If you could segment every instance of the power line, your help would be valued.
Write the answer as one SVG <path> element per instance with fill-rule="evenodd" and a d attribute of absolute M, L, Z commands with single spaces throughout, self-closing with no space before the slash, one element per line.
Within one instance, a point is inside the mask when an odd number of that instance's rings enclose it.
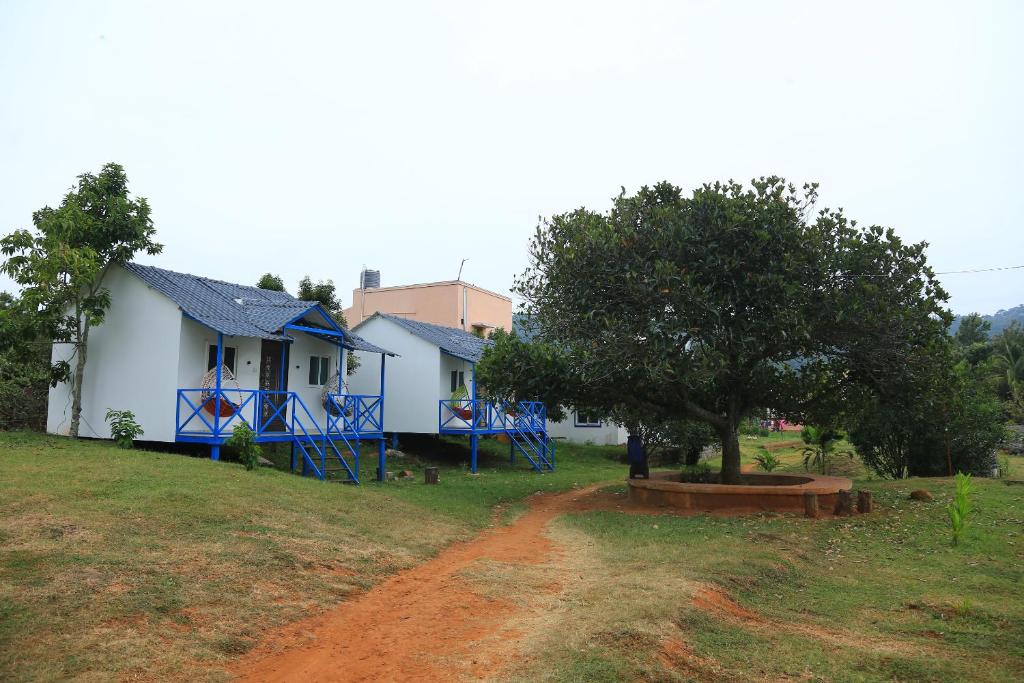
<path fill-rule="evenodd" d="M 1024 268 L 1024 265 L 1018 265 L 1014 266 L 998 267 L 972 269 L 951 271 L 937 272 L 934 274 L 939 275 L 953 274 L 976 273 L 998 271 L 1002 271 L 1020 269 Z"/>

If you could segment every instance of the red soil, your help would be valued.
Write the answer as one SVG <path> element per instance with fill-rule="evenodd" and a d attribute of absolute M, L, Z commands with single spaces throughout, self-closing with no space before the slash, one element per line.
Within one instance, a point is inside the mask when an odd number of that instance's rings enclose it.
<path fill-rule="evenodd" d="M 241 661 L 236 671 L 242 681 L 313 682 L 332 681 L 446 681 L 467 676 L 482 677 L 500 668 L 501 653 L 478 646 L 481 641 L 498 637 L 507 642 L 522 637 L 507 627 L 517 607 L 512 601 L 477 594 L 459 574 L 481 560 L 517 564 L 535 564 L 545 561 L 555 548 L 542 530 L 554 516 L 577 509 L 578 503 L 597 487 L 531 499 L 531 509 L 513 524 L 486 532 L 470 541 L 451 546 L 434 559 L 383 582 L 365 594 L 319 616 L 293 624 L 273 634 Z"/>

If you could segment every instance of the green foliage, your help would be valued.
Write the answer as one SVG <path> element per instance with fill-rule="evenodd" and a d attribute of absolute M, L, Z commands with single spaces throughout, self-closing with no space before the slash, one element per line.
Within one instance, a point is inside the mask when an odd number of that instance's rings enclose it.
<path fill-rule="evenodd" d="M 499 328 L 491 336 L 493 345 L 485 349 L 482 357 L 476 367 L 478 381 L 489 397 L 512 402 L 525 401 L 542 401 L 547 408 L 549 420 L 560 421 L 566 418 L 565 408 L 580 406 L 592 410 L 591 406 L 583 404 L 566 355 L 554 346 L 539 341 L 529 342 L 520 339 L 515 333 Z"/>
<path fill-rule="evenodd" d="M 66 194 L 58 208 L 44 207 L 33 213 L 34 230 L 17 230 L 0 240 L 0 250 L 7 258 L 0 271 L 12 278 L 20 288 L 20 308 L 40 335 L 71 345 L 75 362 L 74 371 L 67 362 L 54 367 L 55 379 L 72 381 L 72 411 L 70 434 L 77 437 L 81 411 L 81 390 L 87 353 L 88 336 L 91 327 L 101 324 L 110 302 L 109 292 L 103 285 L 104 277 L 113 264 L 129 262 L 139 251 L 154 255 L 163 249 L 156 241 L 147 199 L 129 197 L 127 176 L 120 164 L 108 163 L 97 175 L 86 173 L 79 176 L 77 185 Z"/>
<path fill-rule="evenodd" d="M 970 474 L 957 473 L 955 477 L 955 487 L 954 500 L 947 508 L 949 516 L 952 542 L 954 546 L 959 545 L 971 507 L 970 496 L 973 490 Z"/>
<path fill-rule="evenodd" d="M 766 449 L 762 447 L 761 451 L 753 457 L 754 459 L 762 470 L 767 472 L 771 472 L 777 468 L 781 463 L 778 457 Z"/>
<path fill-rule="evenodd" d="M 246 469 L 251 471 L 257 467 L 261 453 L 261 448 L 255 441 L 255 434 L 246 424 L 240 423 L 233 428 L 231 437 L 224 443 L 236 450 L 240 460 L 244 465 Z"/>
<path fill-rule="evenodd" d="M 0 292 L 0 430 L 22 428 L 45 430 L 47 416 L 48 386 L 54 378 L 51 363 L 51 342 L 36 325 L 35 317 L 19 305 L 20 301 L 7 292 Z"/>
<path fill-rule="evenodd" d="M 808 184 L 800 191 L 776 176 L 753 181 L 751 189 L 732 182 L 702 186 L 689 195 L 667 182 L 644 188 L 634 195 L 620 194 L 606 214 L 581 209 L 553 217 L 539 226 L 530 248 L 531 268 L 516 282 L 516 292 L 523 296 L 538 341 L 558 350 L 591 406 L 603 414 L 642 413 L 664 420 L 684 418 L 703 422 L 713 428 L 723 445 L 722 480 L 738 481 L 740 462 L 737 426 L 757 409 L 771 408 L 783 414 L 798 413 L 825 396 L 838 395 L 849 387 L 904 381 L 907 353 L 944 334 L 950 317 L 940 304 L 947 298 L 926 262 L 923 244 L 906 245 L 890 230 L 879 227 L 860 228 L 837 210 L 813 211 L 818 189 Z"/>
<path fill-rule="evenodd" d="M 959 326 L 955 335 L 955 339 L 958 345 L 962 347 L 967 347 L 988 341 L 990 330 L 991 332 L 991 323 L 983 319 L 979 313 L 970 313 L 962 318 Z"/>
<path fill-rule="evenodd" d="M 1003 381 L 1000 388 L 1005 401 L 1006 411 L 1010 418 L 1024 423 L 1024 330 L 1019 323 L 1014 322 L 1001 333 L 994 341 L 994 350 L 997 361 L 996 366 L 1003 374 Z"/>
<path fill-rule="evenodd" d="M 108 409 L 105 415 L 105 421 L 110 424 L 111 436 L 117 446 L 126 449 L 132 449 L 134 440 L 145 434 L 144 430 L 135 420 L 134 412 L 127 410 L 120 410 Z"/>
<path fill-rule="evenodd" d="M 683 466 L 681 473 L 681 481 L 689 483 L 712 483 L 715 478 L 711 471 L 710 466 L 704 462 L 697 462 L 699 463 Z"/>
<path fill-rule="evenodd" d="M 752 417 L 742 421 L 738 427 L 739 434 L 746 436 L 767 436 L 772 432 L 761 425 L 761 421 L 756 417 Z"/>
<path fill-rule="evenodd" d="M 341 303 L 336 294 L 336 287 L 331 279 L 315 282 L 307 275 L 300 280 L 296 296 L 303 301 L 310 301 L 319 303 L 341 328 L 347 328 L 348 324 Z M 360 366 L 359 358 L 352 352 L 347 353 L 346 374 L 351 376 Z"/>
<path fill-rule="evenodd" d="M 837 442 L 845 438 L 845 434 L 838 428 L 808 425 L 801 430 L 801 439 L 807 446 L 803 452 L 803 464 L 805 469 L 809 470 L 811 466 L 817 467 L 822 474 L 826 474 L 826 466 L 828 457 L 838 453 L 853 458 L 853 453 L 849 451 L 835 451 Z"/>
<path fill-rule="evenodd" d="M 256 285 L 258 288 L 268 290 L 282 292 L 286 291 L 283 279 L 277 275 L 268 272 L 261 276 Z"/>
<path fill-rule="evenodd" d="M 889 385 L 885 391 L 850 399 L 851 408 L 845 419 L 852 442 L 865 465 L 881 476 L 892 478 L 912 476 L 948 476 L 951 472 L 960 471 L 987 477 L 993 470 L 995 450 L 1005 435 L 1001 405 L 982 369 L 972 367 L 965 361 L 959 361 L 949 341 L 945 339 L 908 357 L 909 372 L 905 383 Z"/>

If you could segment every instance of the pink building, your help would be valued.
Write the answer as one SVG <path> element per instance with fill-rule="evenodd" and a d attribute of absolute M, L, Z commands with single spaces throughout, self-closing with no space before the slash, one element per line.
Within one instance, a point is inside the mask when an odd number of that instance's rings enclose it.
<path fill-rule="evenodd" d="M 353 328 L 378 312 L 463 330 L 486 337 L 497 328 L 512 329 L 512 299 L 460 280 L 386 287 L 379 287 L 379 274 L 375 271 L 364 271 L 361 281 L 365 286 L 353 290 L 352 306 L 344 311 L 348 324 Z"/>

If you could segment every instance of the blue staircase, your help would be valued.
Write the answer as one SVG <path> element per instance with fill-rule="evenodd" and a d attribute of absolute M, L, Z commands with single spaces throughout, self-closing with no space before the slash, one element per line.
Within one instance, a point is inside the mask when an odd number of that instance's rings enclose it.
<path fill-rule="evenodd" d="M 538 420 L 536 415 L 526 410 L 521 410 L 527 405 L 521 404 L 514 414 L 506 420 L 505 432 L 511 441 L 512 449 L 510 459 L 513 463 L 517 451 L 528 460 L 533 468 L 538 472 L 555 471 L 555 442 L 546 434 L 546 420 L 543 416 Z"/>
<path fill-rule="evenodd" d="M 341 476 L 346 481 L 359 484 L 359 438 L 350 439 L 340 430 L 332 430 L 329 425 L 327 430 L 322 429 L 302 400 L 296 394 L 295 399 L 296 408 L 292 414 L 292 437 L 293 451 L 292 470 L 296 467 L 296 455 L 301 454 L 304 474 L 311 473 L 320 480 Z M 296 415 L 299 407 L 308 418 L 308 422 L 314 426 L 314 430 L 310 433 L 300 415 Z M 342 410 L 341 417 L 348 422 Z M 330 425 L 330 414 L 328 420 Z"/>

